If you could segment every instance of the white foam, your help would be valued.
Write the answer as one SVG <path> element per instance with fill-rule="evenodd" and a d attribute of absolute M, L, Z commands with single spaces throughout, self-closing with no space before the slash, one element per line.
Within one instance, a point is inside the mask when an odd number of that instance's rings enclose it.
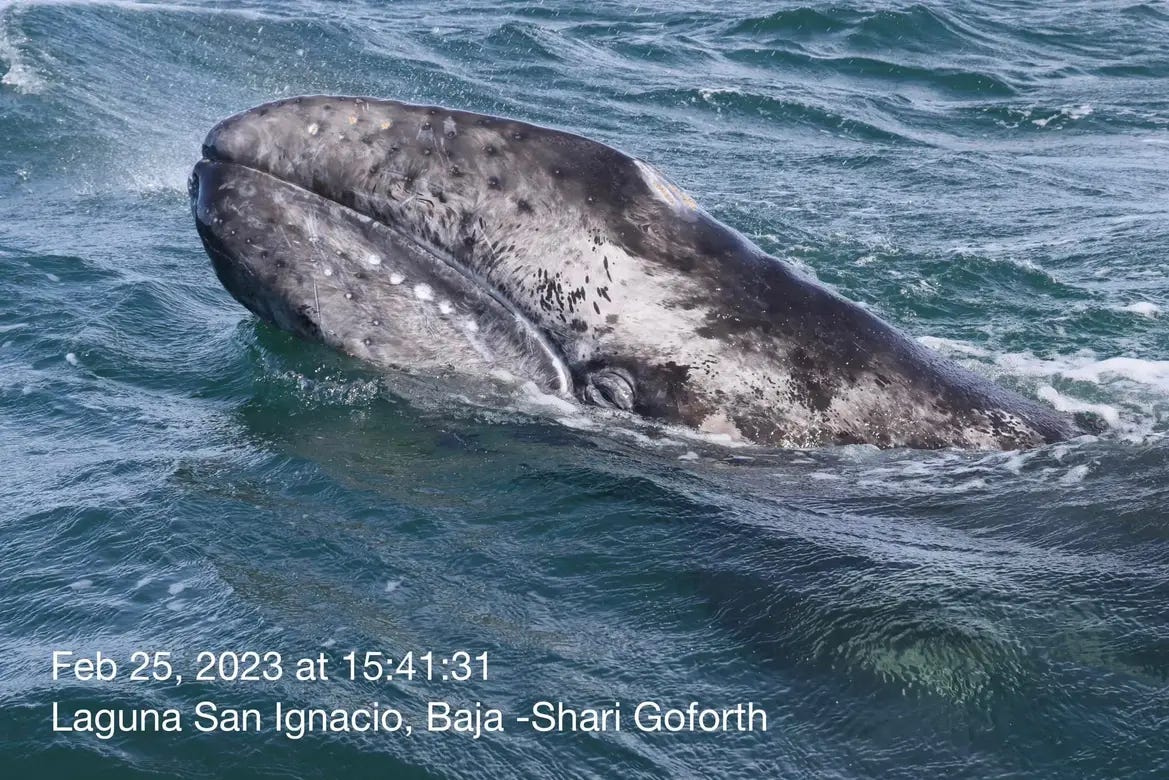
<path fill-rule="evenodd" d="M 1139 301 L 1120 307 L 1120 310 L 1134 313 L 1143 316 L 1151 318 L 1159 317 L 1161 313 L 1161 308 L 1157 304 L 1147 301 Z"/>
<path fill-rule="evenodd" d="M 86 590 L 92 587 L 94 583 L 91 579 L 85 578 L 86 579 L 81 579 L 69 584 L 70 588 L 76 591 Z"/>
<path fill-rule="evenodd" d="M 981 347 L 945 338 L 921 337 L 918 342 L 952 357 L 969 357 L 992 358 L 995 365 L 1008 373 L 1016 375 L 1047 378 L 1056 376 L 1103 385 L 1120 380 L 1144 385 L 1169 395 L 1169 360 L 1155 360 L 1121 356 L 1098 359 L 1095 353 L 1086 350 L 1070 355 L 1048 359 L 1038 357 L 1031 353 L 1004 353 L 996 355 Z"/>
<path fill-rule="evenodd" d="M 1002 464 L 1003 467 L 1014 474 L 1020 474 L 1023 468 L 1032 457 L 1033 453 L 1029 451 L 1013 451 L 1008 454 L 1007 458 Z"/>
<path fill-rule="evenodd" d="M 1115 407 L 1105 404 L 1095 404 L 1078 400 L 1062 394 L 1053 387 L 1045 385 L 1038 389 L 1038 396 L 1058 410 L 1071 413 L 1080 412 L 1090 412 L 1099 416 L 1112 428 L 1118 428 L 1120 424 L 1120 413 Z"/>
<path fill-rule="evenodd" d="M 960 354 L 983 357 L 992 355 L 989 351 L 981 347 L 956 340 L 941 337 L 923 336 L 916 339 L 923 345 L 940 352 L 948 354 Z"/>
<path fill-rule="evenodd" d="M 139 150 L 135 158 L 124 163 L 127 172 L 125 176 L 128 191 L 146 195 L 157 193 L 180 192 L 185 193 L 189 167 L 186 162 L 177 163 L 168 152 L 149 150 Z M 90 185 L 86 185 L 85 194 L 93 194 L 97 191 Z"/>
<path fill-rule="evenodd" d="M 1085 464 L 1081 464 L 1071 468 L 1059 481 L 1060 485 L 1068 486 L 1081 483 L 1089 472 L 1089 466 Z"/>
<path fill-rule="evenodd" d="M 19 47 L 25 40 L 15 35 L 10 37 L 5 27 L 5 20 L 0 17 L 0 62 L 7 63 L 7 68 L 0 80 L 0 85 L 8 86 L 23 94 L 36 94 L 42 92 L 46 85 L 44 78 L 33 69 L 24 59 Z M 4 12 L 4 4 L 0 3 L 0 12 Z"/>
<path fill-rule="evenodd" d="M 70 352 L 65 355 L 65 359 L 68 364 L 75 366 L 79 366 L 79 360 L 75 353 Z"/>
<path fill-rule="evenodd" d="M 1111 379 L 1125 379 L 1152 387 L 1169 394 L 1169 360 L 1159 361 L 1125 357 L 1115 357 L 1085 364 L 1078 367 L 1061 368 L 1059 373 L 1068 378 L 1102 384 Z"/>
<path fill-rule="evenodd" d="M 168 586 L 168 593 L 171 595 L 177 595 L 185 590 L 187 586 L 184 582 L 175 582 Z"/>
<path fill-rule="evenodd" d="M 1045 127 L 1053 121 L 1060 119 L 1066 119 L 1070 121 L 1078 120 L 1087 117 L 1093 113 L 1093 109 L 1091 105 L 1087 104 L 1082 104 L 1077 106 L 1065 106 L 1061 108 L 1054 114 L 1045 118 L 1033 119 L 1032 123 L 1041 128 Z"/>
<path fill-rule="evenodd" d="M 538 407 L 544 407 L 575 416 L 580 414 L 582 407 L 565 398 L 542 391 L 535 383 L 529 381 L 524 383 L 522 387 L 526 400 Z M 492 372 L 494 374 L 507 372 Z"/>
<path fill-rule="evenodd" d="M 396 580 L 390 580 L 386 582 L 385 589 L 385 593 L 392 593 L 400 587 L 402 583 L 401 578 Z"/>

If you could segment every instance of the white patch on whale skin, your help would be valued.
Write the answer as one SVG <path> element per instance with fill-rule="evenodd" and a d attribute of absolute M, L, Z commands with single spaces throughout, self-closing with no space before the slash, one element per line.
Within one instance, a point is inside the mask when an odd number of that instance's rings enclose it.
<path fill-rule="evenodd" d="M 414 296 L 420 300 L 428 301 L 433 299 L 433 290 L 429 285 L 420 283 L 414 286 L 413 290 Z"/>
<path fill-rule="evenodd" d="M 724 412 L 719 411 L 704 418 L 698 429 L 702 433 L 726 436 L 732 441 L 744 441 L 745 437 L 733 421 L 729 419 Z"/>
<path fill-rule="evenodd" d="M 495 363 L 495 357 L 483 341 L 475 335 L 478 329 L 473 330 L 466 328 L 465 333 L 468 342 L 486 363 L 491 364 Z"/>
<path fill-rule="evenodd" d="M 452 304 L 448 301 L 443 300 L 439 302 L 438 306 L 439 310 L 442 314 L 447 315 L 451 314 L 454 310 Z"/>
<path fill-rule="evenodd" d="M 456 124 L 453 118 L 448 116 L 444 119 L 443 126 L 443 130 L 444 134 L 449 135 L 455 134 L 457 132 L 456 128 Z"/>
<path fill-rule="evenodd" d="M 404 280 L 404 276 L 399 273 L 392 273 L 389 278 L 390 285 L 400 285 Z"/>
<path fill-rule="evenodd" d="M 678 213 L 683 214 L 688 214 L 696 211 L 698 207 L 693 198 L 679 187 L 669 180 L 654 167 L 638 159 L 633 160 L 646 184 L 659 200 L 665 203 Z"/>

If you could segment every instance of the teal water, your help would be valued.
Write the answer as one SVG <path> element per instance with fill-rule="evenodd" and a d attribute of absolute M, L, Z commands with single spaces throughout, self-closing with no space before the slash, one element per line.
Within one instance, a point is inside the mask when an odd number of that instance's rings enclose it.
<path fill-rule="evenodd" d="M 1162 2 L 747 3 L 401 2 L 117 2 L 0 4 L 0 763 L 8 777 L 408 777 L 1169 778 L 1169 188 L 1169 8 Z M 722 450 L 707 442 L 598 427 L 587 415 L 476 408 L 405 392 L 377 372 L 259 325 L 218 285 L 193 229 L 184 182 L 208 127 L 227 114 L 278 96 L 315 92 L 376 95 L 498 113 L 581 132 L 653 162 L 725 222 L 936 348 L 1007 385 L 1070 411 L 1092 409 L 1111 424 L 1103 435 L 1026 453 Z M 766 733 L 540 733 L 516 724 L 481 738 L 422 729 L 429 700 L 500 707 L 511 719 L 545 698 L 586 706 L 644 702 L 762 705 L 770 717 Z M 418 725 L 414 735 L 214 733 L 96 735 L 53 731 L 51 708 L 192 708 L 204 699 L 242 708 L 396 706 Z M 201 650 L 341 656 L 349 651 L 489 653 L 488 680 L 195 682 Z M 111 682 L 51 679 L 51 651 L 64 649 L 117 657 L 124 671 Z M 183 684 L 129 681 L 133 651 L 169 651 Z"/>

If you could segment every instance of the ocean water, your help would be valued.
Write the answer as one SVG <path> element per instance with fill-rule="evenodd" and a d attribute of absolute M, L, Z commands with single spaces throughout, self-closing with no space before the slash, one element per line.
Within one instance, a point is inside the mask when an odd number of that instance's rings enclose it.
<path fill-rule="evenodd" d="M 1163 2 L 690 2 L 210 2 L 0 2 L 0 762 L 6 777 L 404 777 L 1169 778 L 1169 7 Z M 1070 411 L 1093 410 L 1109 423 L 1105 434 L 1025 453 L 733 450 L 679 433 L 620 426 L 572 408 L 490 408 L 404 390 L 387 376 L 258 324 L 218 285 L 195 234 L 184 183 L 204 134 L 217 119 L 267 99 L 310 92 L 374 95 L 503 114 L 583 133 L 655 163 L 715 215 L 933 347 L 1015 389 Z M 638 702 L 685 708 L 692 701 L 716 708 L 752 701 L 768 715 L 767 731 L 654 733 L 634 728 Z M 399 708 L 414 733 L 329 732 L 292 739 L 272 722 L 276 702 L 287 708 Z M 54 701 L 68 723 L 76 709 L 178 709 L 184 731 L 114 734 L 55 730 Z M 621 731 L 543 733 L 514 720 L 540 701 L 624 708 Z M 199 681 L 200 653 L 281 653 L 281 679 Z M 342 675 L 345 653 L 432 654 L 439 672 L 366 681 Z M 479 735 L 426 729 L 432 702 L 499 708 L 507 730 Z M 199 733 L 193 712 L 204 701 L 263 712 L 261 731 Z M 116 659 L 115 680 L 53 679 L 53 651 Z M 134 653 L 169 652 L 175 677 L 132 680 Z M 456 651 L 488 655 L 488 679 L 452 680 Z M 293 661 L 326 654 L 329 680 L 294 680 Z"/>

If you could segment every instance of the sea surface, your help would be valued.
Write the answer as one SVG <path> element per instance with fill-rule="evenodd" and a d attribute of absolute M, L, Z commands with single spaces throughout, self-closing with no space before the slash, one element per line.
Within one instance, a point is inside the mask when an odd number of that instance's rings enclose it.
<path fill-rule="evenodd" d="M 0 2 L 0 770 L 8 778 L 413 777 L 1152 778 L 1169 778 L 1169 10 L 1166 2 L 666 2 L 254 2 Z M 392 378 L 259 324 L 219 286 L 195 233 L 184 184 L 206 131 L 220 118 L 270 98 L 318 92 L 383 96 L 501 114 L 582 133 L 654 163 L 722 221 L 931 346 L 1031 397 L 1106 420 L 1105 433 L 1029 452 L 764 451 L 613 423 L 573 408 L 495 408 L 402 391 Z M 633 707 L 643 701 L 723 707 L 753 701 L 769 715 L 766 732 L 646 733 L 633 728 Z M 294 741 L 267 721 L 277 701 L 290 708 L 398 707 L 414 733 L 314 733 Z M 183 733 L 54 732 L 53 701 L 68 722 L 76 709 L 179 709 Z M 542 734 L 513 720 L 541 700 L 625 708 L 622 731 Z M 280 680 L 198 682 L 199 652 L 279 652 L 287 668 Z M 435 679 L 346 680 L 344 654 L 435 654 Z M 426 731 L 428 702 L 500 708 L 507 731 L 480 735 Z M 263 731 L 198 733 L 192 713 L 200 701 L 262 711 Z M 52 679 L 53 650 L 117 659 L 115 680 Z M 488 679 L 441 680 L 457 651 L 489 655 Z M 132 681 L 133 653 L 169 652 L 175 677 Z M 293 680 L 293 661 L 325 653 L 330 680 Z"/>

